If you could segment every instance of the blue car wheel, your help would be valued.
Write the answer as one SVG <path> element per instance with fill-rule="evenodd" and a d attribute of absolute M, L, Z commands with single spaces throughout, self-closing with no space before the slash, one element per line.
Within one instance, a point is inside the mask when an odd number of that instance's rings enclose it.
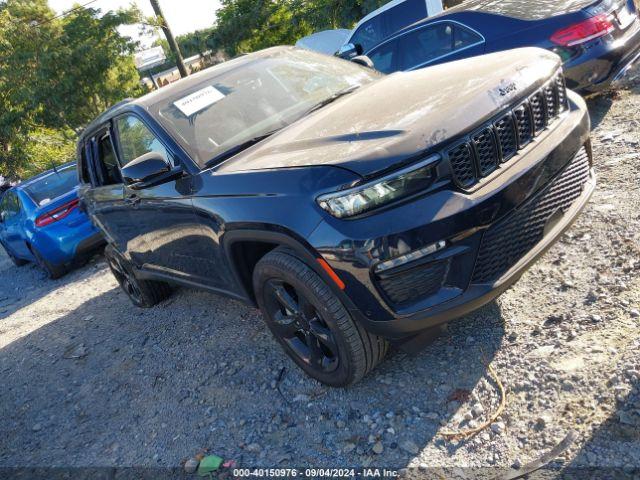
<path fill-rule="evenodd" d="M 62 265 L 55 265 L 45 259 L 38 251 L 35 247 L 31 247 L 31 250 L 35 259 L 38 265 L 44 270 L 47 275 L 49 279 L 57 279 L 63 276 L 67 273 L 67 269 Z"/>

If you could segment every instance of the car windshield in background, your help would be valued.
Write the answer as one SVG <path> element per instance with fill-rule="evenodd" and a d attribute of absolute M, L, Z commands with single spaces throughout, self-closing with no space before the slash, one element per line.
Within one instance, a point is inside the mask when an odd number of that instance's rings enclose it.
<path fill-rule="evenodd" d="M 381 77 L 379 73 L 340 59 L 306 51 L 289 50 L 266 57 L 252 59 L 205 81 L 198 85 L 158 102 L 151 109 L 159 118 L 164 127 L 173 134 L 196 162 L 202 167 L 212 160 L 225 157 L 227 152 L 233 153 L 242 150 L 241 146 L 249 147 L 253 142 L 294 122 L 316 107 Z"/>
<path fill-rule="evenodd" d="M 78 183 L 77 173 L 75 166 L 76 165 L 59 170 L 57 173 L 52 173 L 32 182 L 24 189 L 30 197 L 38 206 L 42 206 L 48 203 L 52 200 L 65 194 L 73 189 Z"/>

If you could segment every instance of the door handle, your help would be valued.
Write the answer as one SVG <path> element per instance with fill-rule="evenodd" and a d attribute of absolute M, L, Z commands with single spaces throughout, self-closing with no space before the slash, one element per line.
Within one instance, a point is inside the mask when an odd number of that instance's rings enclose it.
<path fill-rule="evenodd" d="M 141 199 L 140 198 L 137 194 L 129 194 L 125 199 L 125 203 L 129 205 L 136 206 L 140 203 Z"/>

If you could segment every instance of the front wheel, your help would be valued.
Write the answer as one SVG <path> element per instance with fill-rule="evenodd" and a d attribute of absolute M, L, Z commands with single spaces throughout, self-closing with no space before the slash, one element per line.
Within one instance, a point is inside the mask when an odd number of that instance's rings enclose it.
<path fill-rule="evenodd" d="M 134 273 L 131 267 L 115 250 L 110 244 L 105 249 L 105 256 L 111 271 L 122 289 L 127 295 L 134 305 L 143 308 L 148 308 L 152 307 L 170 296 L 172 291 L 170 285 L 164 282 L 138 279 Z"/>
<path fill-rule="evenodd" d="M 382 338 L 366 331 L 351 316 L 340 300 L 318 274 L 292 252 L 279 248 L 265 255 L 257 264 L 253 276 L 254 291 L 266 323 L 276 339 L 295 363 L 310 376 L 329 386 L 344 387 L 358 382 L 384 358 L 389 344 Z"/>

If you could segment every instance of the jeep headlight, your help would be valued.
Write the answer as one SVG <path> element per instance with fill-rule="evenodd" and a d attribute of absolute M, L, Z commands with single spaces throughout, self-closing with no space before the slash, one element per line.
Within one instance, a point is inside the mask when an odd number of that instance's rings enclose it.
<path fill-rule="evenodd" d="M 341 191 L 322 195 L 317 198 L 318 205 L 337 218 L 344 218 L 358 215 L 399 199 L 410 196 L 426 189 L 432 184 L 435 177 L 435 167 L 441 158 L 437 155 L 433 155 L 425 160 L 365 184 Z"/>

